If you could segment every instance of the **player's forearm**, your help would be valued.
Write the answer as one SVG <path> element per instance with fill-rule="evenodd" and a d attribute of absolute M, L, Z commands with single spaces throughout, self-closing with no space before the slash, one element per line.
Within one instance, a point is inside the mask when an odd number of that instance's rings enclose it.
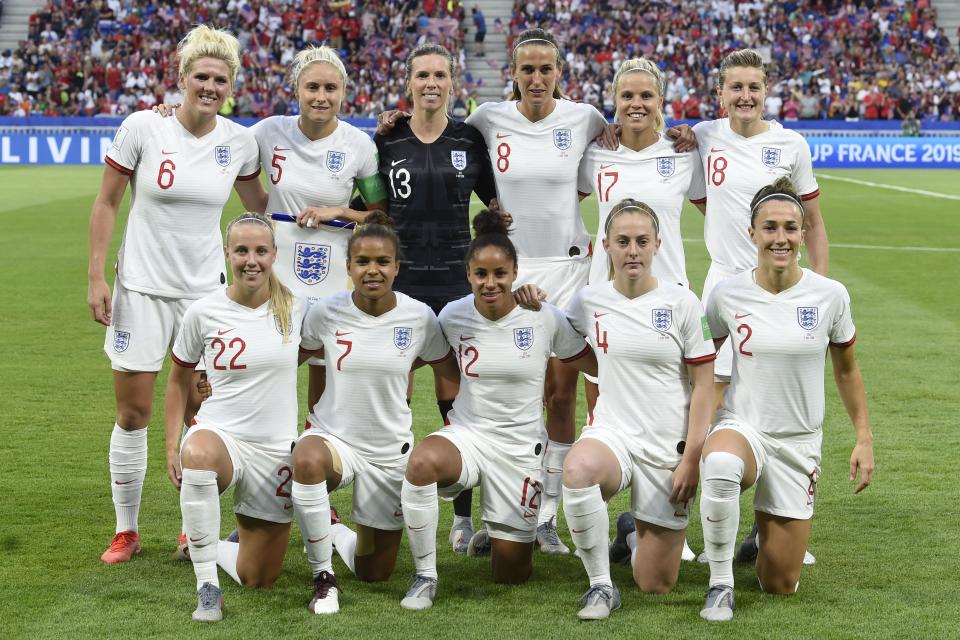
<path fill-rule="evenodd" d="M 97 199 L 93 207 L 89 227 L 89 243 L 88 280 L 98 280 L 104 278 L 104 271 L 107 253 L 112 235 L 117 213 L 117 208 Z"/>
<path fill-rule="evenodd" d="M 692 388 L 688 418 L 685 448 L 683 454 L 684 459 L 699 460 L 701 455 L 707 432 L 713 419 L 714 403 L 713 364 L 708 363 L 696 365 L 687 365 L 692 383 Z"/>
<path fill-rule="evenodd" d="M 857 442 L 872 442 L 873 438 L 870 426 L 868 406 L 862 376 L 858 367 L 854 365 L 850 370 L 835 370 L 835 378 L 840 396 L 853 425 Z"/>
<path fill-rule="evenodd" d="M 165 447 L 167 457 L 176 456 L 179 450 L 179 443 L 183 425 L 186 408 L 189 383 L 191 378 L 190 372 L 185 368 L 173 363 L 169 376 L 165 396 Z"/>

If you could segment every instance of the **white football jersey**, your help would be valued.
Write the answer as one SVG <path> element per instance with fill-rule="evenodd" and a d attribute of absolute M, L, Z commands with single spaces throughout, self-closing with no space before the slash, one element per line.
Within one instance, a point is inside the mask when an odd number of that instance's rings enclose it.
<path fill-rule="evenodd" d="M 220 289 L 193 303 L 185 313 L 182 326 L 172 350 L 173 360 L 182 366 L 193 368 L 203 356 L 213 394 L 203 402 L 196 416 L 197 423 L 219 427 L 242 440 L 272 446 L 289 446 L 297 437 L 297 369 L 301 328 L 306 308 L 305 300 L 294 297 L 291 316 L 290 334 L 285 343 L 279 324 L 266 303 L 255 309 L 238 304 L 228 297 L 225 289 Z"/>
<path fill-rule="evenodd" d="M 739 272 L 756 266 L 757 250 L 749 236 L 750 216 L 750 203 L 758 191 L 783 176 L 789 177 L 804 201 L 819 196 L 819 187 L 813 173 L 812 160 L 808 144 L 799 133 L 785 128 L 775 121 L 769 121 L 769 131 L 746 138 L 732 131 L 728 118 L 698 123 L 693 129 L 704 165 L 707 198 L 704 237 L 712 261 L 729 270 Z"/>
<path fill-rule="evenodd" d="M 314 301 L 304 322 L 303 347 L 308 350 L 323 348 L 326 365 L 326 388 L 308 418 L 313 428 L 334 435 L 374 462 L 386 464 L 405 457 L 413 443 L 411 410 L 406 401 L 409 374 L 417 358 L 432 363 L 450 356 L 450 347 L 431 308 L 397 291 L 397 307 L 379 316 L 370 316 L 356 307 L 348 290 Z"/>
<path fill-rule="evenodd" d="M 387 198 L 378 174 L 377 148 L 368 135 L 348 123 L 340 121 L 333 133 L 324 138 L 312 141 L 303 134 L 298 125 L 299 116 L 272 116 L 250 127 L 259 145 L 261 166 L 269 178 L 268 212 L 296 215 L 307 207 L 348 206 L 356 184 L 367 202 L 379 202 Z M 326 226 L 316 229 L 303 229 L 294 224 L 281 222 L 276 225 L 278 258 L 274 268 L 282 282 L 299 295 L 312 298 L 331 294 L 348 288 L 346 265 L 346 247 L 351 232 Z"/>
<path fill-rule="evenodd" d="M 672 469 L 680 462 L 686 437 L 691 391 L 686 365 L 715 360 L 715 349 L 699 299 L 687 288 L 660 281 L 656 289 L 631 300 L 615 289 L 612 281 L 602 281 L 580 290 L 567 308 L 567 315 L 576 330 L 586 337 L 596 354 L 598 362 L 599 398 L 590 424 L 615 429 L 640 442 L 648 449 L 651 460 L 664 468 Z"/>
<path fill-rule="evenodd" d="M 545 442 L 546 434 L 543 423 L 543 389 L 547 363 L 552 353 L 564 360 L 577 359 L 588 347 L 557 308 L 545 303 L 539 313 L 518 307 L 496 322 L 482 316 L 476 308 L 472 294 L 448 304 L 440 313 L 440 322 L 444 333 L 457 354 L 461 375 L 460 388 L 448 417 L 451 424 L 463 425 L 490 441 L 502 454 L 524 459 L 540 453 L 537 447 Z"/>
<path fill-rule="evenodd" d="M 592 105 L 557 99 L 554 111 L 542 120 L 533 123 L 520 113 L 517 100 L 483 104 L 465 120 L 482 132 L 487 144 L 496 184 L 498 199 L 501 208 L 513 215 L 512 238 L 520 257 L 535 257 L 586 256 L 590 250 L 590 240 L 581 217 L 576 187 L 578 167 L 587 145 L 603 131 L 607 122 Z"/>
<path fill-rule="evenodd" d="M 198 139 L 183 127 L 176 117 L 164 117 L 150 111 L 140 111 L 127 117 L 118 130 L 105 158 L 105 163 L 131 178 L 130 211 L 118 257 L 117 276 L 127 289 L 147 294 L 177 298 L 199 298 L 223 286 L 226 281 L 220 218 L 235 181 L 255 179 L 259 172 L 257 144 L 249 129 L 217 115 L 215 130 Z"/>
<path fill-rule="evenodd" d="M 656 143 L 640 151 L 635 151 L 623 145 L 614 151 L 607 150 L 594 143 L 589 146 L 580 165 L 578 190 L 583 194 L 596 193 L 598 202 L 599 217 L 589 281 L 593 283 L 609 280 L 608 256 L 601 243 L 605 237 L 604 226 L 611 209 L 624 198 L 632 198 L 649 205 L 656 213 L 659 219 L 661 246 L 653 263 L 652 272 L 661 281 L 688 286 L 683 245 L 681 237 L 680 218 L 685 197 L 701 203 L 705 196 L 701 161 L 698 152 L 678 153 L 673 149 L 673 142 L 664 136 Z"/>
<path fill-rule="evenodd" d="M 707 316 L 713 336 L 732 340 L 733 366 L 731 381 L 723 399 L 726 410 L 763 433 L 785 437 L 819 435 L 824 417 L 824 368 L 829 344 L 850 345 L 856 338 L 851 314 L 849 294 L 843 285 L 804 268 L 801 280 L 791 288 L 775 295 L 755 284 L 753 270 L 728 278 L 718 285 L 707 304 Z"/>

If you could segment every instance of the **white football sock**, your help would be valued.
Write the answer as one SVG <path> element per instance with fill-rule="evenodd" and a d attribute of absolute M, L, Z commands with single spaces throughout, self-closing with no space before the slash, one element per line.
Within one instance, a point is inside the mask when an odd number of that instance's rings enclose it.
<path fill-rule="evenodd" d="M 331 532 L 332 543 L 338 554 L 351 572 L 356 574 L 355 563 L 355 552 L 357 541 L 357 533 L 342 523 L 331 524 L 330 530 Z"/>
<path fill-rule="evenodd" d="M 705 548 L 710 567 L 710 586 L 719 585 L 734 586 L 733 563 L 739 520 L 739 505 L 740 485 L 743 476 L 744 462 L 739 457 L 725 451 L 716 451 L 708 454 L 703 463 L 702 480 L 702 493 L 700 509 Z"/>
<path fill-rule="evenodd" d="M 467 525 L 471 529 L 473 529 L 472 521 L 472 517 L 454 515 L 453 527 L 463 524 Z"/>
<path fill-rule="evenodd" d="M 599 584 L 612 584 L 610 573 L 608 540 L 609 528 L 609 518 L 606 504 L 603 500 L 599 484 L 581 489 L 573 489 L 563 486 L 563 506 L 567 524 L 573 541 L 579 551 L 580 557 L 592 586 Z"/>
<path fill-rule="evenodd" d="M 220 526 L 220 507 L 216 472 L 183 468 L 182 473 L 182 483 L 180 495 L 180 501 L 185 530 L 187 536 L 190 554 L 197 580 L 197 588 L 208 582 L 219 587 L 217 571 L 217 551 Z"/>
<path fill-rule="evenodd" d="M 404 479 L 401 491 L 401 504 L 408 535 L 408 541 L 414 560 L 416 574 L 436 579 L 438 576 L 436 566 L 436 533 L 439 515 L 437 484 L 433 483 L 425 486 L 417 486 Z"/>
<path fill-rule="evenodd" d="M 636 554 L 637 544 L 637 532 L 633 531 L 626 535 L 625 541 L 627 545 L 631 552 L 631 566 L 633 566 L 633 562 Z"/>
<path fill-rule="evenodd" d="M 538 519 L 538 526 L 549 521 L 557 515 L 562 487 L 562 474 L 564 461 L 573 444 L 559 443 L 549 439 L 542 463 L 542 467 L 544 471 L 544 488 L 541 500 Z"/>
<path fill-rule="evenodd" d="M 216 564 L 227 573 L 238 585 L 244 586 L 237 572 L 237 560 L 239 552 L 239 543 L 226 540 L 219 540 L 217 548 Z"/>
<path fill-rule="evenodd" d="M 116 532 L 127 531 L 138 531 L 138 515 L 141 499 L 143 483 L 147 466 L 147 427 L 133 431 L 127 431 L 115 424 L 110 440 L 109 451 L 109 465 L 111 476 L 111 488 L 116 517 Z"/>
<path fill-rule="evenodd" d="M 308 558 L 314 578 L 322 571 L 333 573 L 332 561 L 333 541 L 330 535 L 330 506 L 326 480 L 318 484 L 302 484 L 294 480 L 292 484 L 292 500 L 297 521 L 301 531 Z"/>

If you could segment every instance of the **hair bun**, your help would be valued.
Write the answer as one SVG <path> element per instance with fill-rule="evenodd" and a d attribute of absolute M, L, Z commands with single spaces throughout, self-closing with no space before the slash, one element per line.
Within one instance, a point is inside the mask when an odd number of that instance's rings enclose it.
<path fill-rule="evenodd" d="M 382 210 L 375 209 L 369 213 L 365 218 L 363 224 L 368 225 L 379 225 L 392 230 L 395 226 L 392 218 Z"/>
<path fill-rule="evenodd" d="M 472 225 L 476 236 L 495 233 L 506 235 L 509 233 L 508 228 L 506 223 L 499 214 L 488 209 L 484 209 L 475 216 Z"/>

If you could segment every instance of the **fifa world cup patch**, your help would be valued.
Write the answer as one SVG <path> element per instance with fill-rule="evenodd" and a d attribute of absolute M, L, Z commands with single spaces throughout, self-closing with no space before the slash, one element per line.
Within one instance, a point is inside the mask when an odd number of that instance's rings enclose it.
<path fill-rule="evenodd" d="M 706 316 L 701 316 L 701 323 L 703 338 L 706 342 L 713 339 L 709 324 Z"/>
<path fill-rule="evenodd" d="M 114 348 L 115 352 L 120 353 L 125 352 L 129 346 L 130 342 L 130 332 L 126 331 L 114 331 Z"/>

